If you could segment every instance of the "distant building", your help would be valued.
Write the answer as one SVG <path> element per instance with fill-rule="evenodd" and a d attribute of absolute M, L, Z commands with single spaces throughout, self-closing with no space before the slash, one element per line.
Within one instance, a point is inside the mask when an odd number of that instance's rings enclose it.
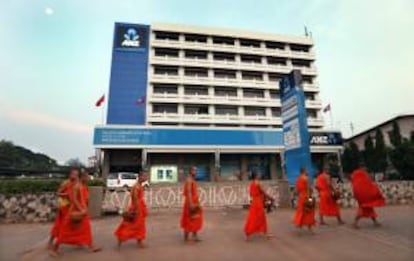
<path fill-rule="evenodd" d="M 345 145 L 349 145 L 353 141 L 358 147 L 361 150 L 365 149 L 364 146 L 365 139 L 370 135 L 374 140 L 375 138 L 376 129 L 379 128 L 382 132 L 384 137 L 384 141 L 386 146 L 392 146 L 389 138 L 389 134 L 392 130 L 392 125 L 395 120 L 398 124 L 400 129 L 401 137 L 409 139 L 412 132 L 414 132 L 414 114 L 403 114 L 392 118 L 382 123 L 372 127 L 371 128 L 349 138 L 345 140 Z"/>

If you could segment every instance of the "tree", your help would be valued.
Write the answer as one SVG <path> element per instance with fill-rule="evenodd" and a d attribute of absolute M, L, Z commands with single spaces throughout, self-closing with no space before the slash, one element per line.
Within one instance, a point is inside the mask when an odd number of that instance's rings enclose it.
<path fill-rule="evenodd" d="M 390 133 L 389 134 L 389 138 L 391 143 L 394 147 L 395 148 L 402 144 L 402 137 L 401 135 L 399 126 L 397 121 L 394 120 L 392 124 L 392 128 L 393 127 Z"/>
<path fill-rule="evenodd" d="M 387 151 L 384 140 L 383 134 L 379 127 L 376 129 L 375 140 L 375 155 L 374 159 L 375 165 L 373 172 L 379 172 L 384 173 L 386 170 L 388 165 L 387 158 Z"/>
<path fill-rule="evenodd" d="M 369 134 L 366 138 L 364 143 L 365 149 L 363 152 L 364 159 L 366 166 L 370 172 L 374 172 L 376 163 L 375 160 L 375 150 L 372 138 Z"/>
<path fill-rule="evenodd" d="M 80 158 L 73 158 L 66 161 L 65 165 L 70 167 L 74 167 L 79 168 L 84 167 L 84 164 L 78 159 Z"/>
<path fill-rule="evenodd" d="M 342 157 L 342 161 L 343 169 L 345 173 L 350 173 L 357 168 L 361 160 L 361 151 L 360 153 L 358 146 L 354 143 L 356 142 L 351 141 L 349 145 L 345 147 Z"/>
<path fill-rule="evenodd" d="M 390 140 L 393 146 L 392 148 L 389 148 L 389 157 L 392 164 L 399 174 L 401 178 L 410 180 L 414 180 L 414 132 L 411 132 L 410 140 L 402 138 L 399 129 L 398 125 L 395 121 L 393 124 L 393 130 L 389 134 Z"/>

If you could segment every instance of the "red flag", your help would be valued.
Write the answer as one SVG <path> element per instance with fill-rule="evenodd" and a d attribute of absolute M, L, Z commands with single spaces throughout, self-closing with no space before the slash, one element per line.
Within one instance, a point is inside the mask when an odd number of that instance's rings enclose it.
<path fill-rule="evenodd" d="M 331 106 L 329 103 L 323 110 L 324 114 L 325 113 L 331 110 Z"/>
<path fill-rule="evenodd" d="M 99 107 L 104 103 L 105 99 L 105 95 L 101 95 L 103 96 L 99 98 L 95 104 L 96 107 Z"/>

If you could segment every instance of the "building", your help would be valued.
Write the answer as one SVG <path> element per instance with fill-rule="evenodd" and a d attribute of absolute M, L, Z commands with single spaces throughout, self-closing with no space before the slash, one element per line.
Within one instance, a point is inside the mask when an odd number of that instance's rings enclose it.
<path fill-rule="evenodd" d="M 282 177 L 283 153 L 283 139 L 279 80 L 294 69 L 300 70 L 303 77 L 303 88 L 306 98 L 307 123 L 310 130 L 313 156 L 316 160 L 326 153 L 337 153 L 343 147 L 340 132 L 328 132 L 323 129 L 322 104 L 320 100 L 312 38 L 305 36 L 288 36 L 275 34 L 167 24 L 144 25 L 116 23 L 113 43 L 111 75 L 106 124 L 95 128 L 94 145 L 103 152 L 103 173 L 125 170 L 136 171 L 142 167 L 151 168 L 151 182 L 180 180 L 191 164 L 198 167 L 198 180 L 218 180 L 247 179 L 248 173 L 257 169 L 268 179 Z"/>
<path fill-rule="evenodd" d="M 364 150 L 365 146 L 364 144 L 367 137 L 370 136 L 375 140 L 375 135 L 378 128 L 380 129 L 384 137 L 384 142 L 387 147 L 392 147 L 392 145 L 389 138 L 389 134 L 392 130 L 393 126 L 393 122 L 397 122 L 400 129 L 401 136 L 404 138 L 409 139 L 414 132 L 414 114 L 400 114 L 388 120 L 370 128 L 347 139 L 346 138 L 345 144 L 347 145 L 353 142 L 357 145 L 360 150 Z"/>

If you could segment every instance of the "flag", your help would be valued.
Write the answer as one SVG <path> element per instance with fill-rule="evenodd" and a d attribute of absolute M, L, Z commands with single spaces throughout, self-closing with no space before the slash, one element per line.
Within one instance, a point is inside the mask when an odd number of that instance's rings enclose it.
<path fill-rule="evenodd" d="M 324 114 L 325 113 L 331 110 L 331 106 L 329 103 L 323 110 Z"/>
<path fill-rule="evenodd" d="M 105 99 L 105 95 L 103 95 L 96 101 L 95 106 L 98 107 L 99 107 L 104 103 Z"/>
<path fill-rule="evenodd" d="M 137 100 L 137 104 L 139 105 L 142 105 L 146 103 L 146 96 L 144 96 L 146 95 L 142 96 Z"/>

